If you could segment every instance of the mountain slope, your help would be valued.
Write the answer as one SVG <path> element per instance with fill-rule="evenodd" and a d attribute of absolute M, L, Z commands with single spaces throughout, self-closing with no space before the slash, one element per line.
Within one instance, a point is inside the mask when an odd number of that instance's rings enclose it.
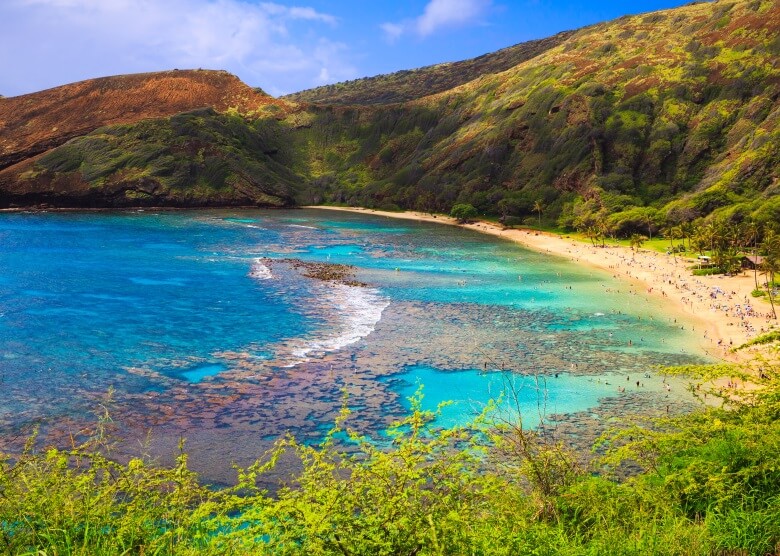
<path fill-rule="evenodd" d="M 175 71 L 127 75 L 88 80 L 35 93 L 2 99 L 0 103 L 0 169 L 33 155 L 63 143 L 70 138 L 83 135 L 101 126 L 118 123 L 128 123 L 148 118 L 167 116 L 202 107 L 212 107 L 221 112 L 232 106 L 246 112 L 277 101 L 248 87 L 235 77 L 225 72 L 197 70 Z"/>
<path fill-rule="evenodd" d="M 231 204 L 290 204 L 291 194 L 274 186 L 265 190 L 261 184 L 235 174 L 256 175 L 246 168 L 258 158 L 258 153 L 246 150 L 258 148 L 262 159 L 262 150 L 252 136 L 244 137 L 237 152 L 225 154 L 210 135 L 188 141 L 175 141 L 176 132 L 162 133 L 178 126 L 186 117 L 149 127 L 141 126 L 136 131 L 147 129 L 147 135 L 131 137 L 132 124 L 154 119 L 164 122 L 171 116 L 198 109 L 206 109 L 199 115 L 211 121 L 218 121 L 220 112 L 229 112 L 242 121 L 239 115 L 265 109 L 288 110 L 289 104 L 252 89 L 227 72 L 200 70 L 175 71 L 118 76 L 85 81 L 0 101 L 0 205 L 50 203 L 59 206 L 122 206 L 142 204 L 170 205 Z M 199 173 L 182 160 L 200 150 L 211 156 L 209 166 Z M 214 185 L 215 193 L 203 182 L 215 177 L 224 179 Z M 136 147 L 143 151 L 141 157 L 124 157 Z M 158 161 L 158 169 L 141 168 L 154 159 Z M 105 126 L 114 126 L 99 131 L 89 139 L 83 137 Z M 228 174 L 232 191 L 227 191 L 224 180 Z M 231 127 L 217 124 L 218 134 Z M 119 158 L 114 162 L 102 160 L 103 156 Z M 155 172 L 159 173 L 164 179 L 154 179 Z M 293 187 L 289 175 L 286 184 Z M 54 172 L 45 171 L 50 164 Z"/>
<path fill-rule="evenodd" d="M 566 31 L 544 39 L 528 41 L 468 60 L 434 65 L 411 70 L 407 70 L 330 85 L 315 88 L 291 94 L 283 98 L 296 102 L 305 102 L 323 104 L 361 105 L 398 103 L 449 90 L 486 74 L 499 73 L 531 59 L 560 44 L 572 35 L 574 31 Z"/>
<path fill-rule="evenodd" d="M 346 203 L 378 207 L 449 211 L 454 203 L 472 203 L 483 213 L 536 221 L 538 213 L 548 222 L 583 228 L 598 224 L 620 236 L 704 217 L 780 221 L 780 5 L 773 0 L 699 3 L 676 9 L 629 17 L 579 30 L 554 47 L 503 72 L 487 74 L 455 88 L 402 103 L 374 104 L 370 94 L 363 105 L 292 104 L 281 100 L 250 112 L 219 113 L 213 110 L 124 126 L 111 126 L 91 132 L 36 159 L 0 172 L 0 204 L 75 203 L 70 187 L 89 193 L 89 205 L 118 206 L 156 203 L 193 205 L 259 203 Z"/>
<path fill-rule="evenodd" d="M 487 75 L 455 89 L 389 109 L 361 112 L 358 123 L 353 112 L 328 112 L 329 142 L 314 153 L 313 168 L 317 169 L 319 152 L 347 153 L 346 157 L 331 156 L 330 172 L 320 168 L 318 186 L 310 189 L 313 201 L 338 202 L 376 206 L 447 210 L 456 202 L 471 202 L 483 213 L 529 218 L 537 201 L 541 201 L 547 221 L 560 218 L 563 224 L 582 226 L 609 219 L 610 228 L 623 235 L 715 213 L 736 218 L 780 219 L 778 152 L 780 125 L 780 5 L 767 0 L 699 4 L 610 22 L 579 31 L 562 44 L 501 74 Z"/>

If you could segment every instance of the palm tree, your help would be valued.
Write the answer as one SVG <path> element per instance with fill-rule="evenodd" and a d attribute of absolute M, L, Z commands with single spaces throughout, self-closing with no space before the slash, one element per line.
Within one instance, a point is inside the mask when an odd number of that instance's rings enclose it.
<path fill-rule="evenodd" d="M 590 239 L 594 247 L 596 246 L 596 241 L 600 236 L 598 228 L 594 226 L 588 226 L 584 231 L 584 235 L 589 239 Z"/>
<path fill-rule="evenodd" d="M 630 244 L 632 251 L 632 258 L 634 258 L 635 253 L 643 244 L 648 238 L 639 234 L 632 234 L 630 238 Z"/>
<path fill-rule="evenodd" d="M 648 229 L 649 240 L 653 241 L 652 240 L 652 232 L 653 220 L 650 214 L 645 214 L 644 218 Z"/>
<path fill-rule="evenodd" d="M 614 225 L 611 225 L 604 214 L 601 214 L 600 218 L 597 224 L 599 230 L 599 234 L 601 241 L 602 247 L 606 246 L 605 245 L 606 238 L 609 237 L 614 240 L 615 229 Z"/>
<path fill-rule="evenodd" d="M 706 229 L 700 226 L 698 226 L 692 229 L 689 239 L 691 243 L 691 248 L 696 252 L 701 255 L 709 242 L 709 240 Z"/>
<path fill-rule="evenodd" d="M 742 233 L 739 226 L 727 221 L 719 220 L 712 223 L 713 234 L 712 237 L 712 246 L 715 265 L 724 273 L 729 273 L 734 271 L 738 258 L 740 240 Z"/>
<path fill-rule="evenodd" d="M 695 226 L 690 220 L 685 222 L 681 223 L 679 227 L 681 231 L 683 238 L 683 243 L 687 238 L 688 242 L 688 250 L 692 249 L 691 243 L 691 239 L 694 234 Z"/>
<path fill-rule="evenodd" d="M 715 244 L 720 240 L 721 236 L 720 229 L 716 226 L 715 222 L 710 222 L 704 225 L 704 230 L 705 236 L 709 244 L 709 249 L 711 253 L 715 250 Z"/>
<path fill-rule="evenodd" d="M 541 227 L 541 215 L 544 208 L 543 204 L 541 200 L 536 200 L 533 206 L 533 210 L 538 213 L 539 223 L 539 227 Z"/>
<path fill-rule="evenodd" d="M 757 278 L 758 273 L 757 254 L 758 241 L 761 231 L 759 224 L 754 221 L 749 221 L 745 227 L 745 245 L 746 247 L 752 244 L 752 253 L 754 260 L 753 266 L 754 270 L 754 274 L 755 290 L 759 289 Z"/>
<path fill-rule="evenodd" d="M 683 239 L 683 234 L 681 226 L 674 226 L 668 229 L 668 233 L 670 244 L 670 248 L 673 255 L 674 262 L 676 262 L 676 252 L 677 250 L 674 244 L 674 239 Z"/>
<path fill-rule="evenodd" d="M 763 274 L 767 276 L 766 286 L 767 292 L 772 309 L 773 318 L 777 319 L 777 315 L 774 303 L 774 295 L 773 297 L 775 276 L 780 272 L 780 236 L 771 229 L 765 235 L 764 241 L 762 243 L 762 250 L 764 253 L 764 258 L 761 264 Z"/>

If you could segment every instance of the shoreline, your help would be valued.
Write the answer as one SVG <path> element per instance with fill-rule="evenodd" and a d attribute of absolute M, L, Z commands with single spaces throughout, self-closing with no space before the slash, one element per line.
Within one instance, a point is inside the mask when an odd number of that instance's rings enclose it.
<path fill-rule="evenodd" d="M 769 305 L 753 298 L 751 293 L 755 286 L 754 280 L 749 271 L 736 276 L 693 276 L 688 268 L 696 261 L 642 249 L 635 253 L 627 247 L 614 245 L 596 246 L 565 236 L 524 228 L 506 228 L 488 221 L 476 221 L 462 225 L 450 216 L 410 211 L 393 212 L 360 207 L 312 206 L 284 207 L 237 206 L 199 207 L 48 208 L 16 208 L 0 209 L 0 213 L 43 212 L 142 212 L 226 209 L 231 210 L 265 209 L 269 210 L 312 209 L 348 212 L 461 227 L 507 240 L 534 251 L 564 258 L 571 262 L 608 272 L 616 279 L 636 289 L 635 294 L 660 302 L 664 307 L 663 315 L 670 317 L 679 316 L 695 324 L 705 334 L 698 334 L 700 349 L 717 360 L 742 364 L 753 359 L 752 354 L 743 351 L 734 353 L 730 348 L 742 345 L 751 339 L 771 330 L 778 330 L 778 321 L 765 317 L 770 310 Z M 751 306 L 758 314 L 744 314 L 744 306 Z"/>
<path fill-rule="evenodd" d="M 483 221 L 460 224 L 453 217 L 410 211 L 394 212 L 352 207 L 306 206 L 301 208 L 350 212 L 392 218 L 457 226 L 508 240 L 532 250 L 565 258 L 574 263 L 582 264 L 609 272 L 615 278 L 638 288 L 637 294 L 662 301 L 672 314 L 696 322 L 703 334 L 699 334 L 701 348 L 715 359 L 736 363 L 745 362 L 751 358 L 748 353 L 731 351 L 731 347 L 736 347 L 767 331 L 777 324 L 765 316 L 770 308 L 752 298 L 751 293 L 755 286 L 753 276 L 744 273 L 734 276 L 693 276 L 689 270 L 690 260 L 653 251 L 640 249 L 635 252 L 623 246 L 594 246 L 571 238 L 529 229 L 505 229 L 494 223 Z M 747 305 L 753 309 L 753 314 L 744 310 Z"/>

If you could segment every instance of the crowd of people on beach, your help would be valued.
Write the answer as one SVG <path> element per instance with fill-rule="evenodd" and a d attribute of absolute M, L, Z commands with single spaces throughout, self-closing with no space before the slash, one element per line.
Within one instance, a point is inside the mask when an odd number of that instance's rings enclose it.
<path fill-rule="evenodd" d="M 705 346 L 727 359 L 732 347 L 746 341 L 769 330 L 774 320 L 771 312 L 758 310 L 749 299 L 747 289 L 752 284 L 743 284 L 739 287 L 734 286 L 734 278 L 729 279 L 729 285 L 722 287 L 712 282 L 723 280 L 722 276 L 697 277 L 692 275 L 686 260 L 652 252 L 633 252 L 629 254 L 623 249 L 600 248 L 573 243 L 569 253 L 577 261 L 584 256 L 583 250 L 589 250 L 588 255 L 600 257 L 603 266 L 612 271 L 615 278 L 624 277 L 645 282 L 647 294 L 655 294 L 665 297 L 676 296 L 685 311 L 711 323 L 713 318 L 725 320 L 725 325 L 733 327 L 733 333 L 716 332 L 717 328 L 705 329 L 703 335 Z M 630 292 L 640 296 L 638 287 Z M 607 288 L 606 292 L 621 290 Z"/>

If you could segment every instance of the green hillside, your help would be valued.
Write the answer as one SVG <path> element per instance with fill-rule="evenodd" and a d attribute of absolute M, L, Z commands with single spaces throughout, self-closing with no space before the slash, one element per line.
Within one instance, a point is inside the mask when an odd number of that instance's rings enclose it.
<path fill-rule="evenodd" d="M 89 184 L 89 191 L 98 190 L 111 199 L 112 206 L 134 206 L 152 204 L 195 206 L 206 204 L 238 205 L 257 204 L 276 206 L 292 205 L 297 178 L 288 168 L 289 160 L 285 158 L 283 145 L 273 133 L 270 125 L 265 123 L 257 128 L 236 114 L 219 114 L 209 108 L 177 115 L 167 119 L 147 120 L 134 124 L 101 128 L 86 136 L 74 139 L 40 158 L 36 166 L 46 174 L 65 175 L 77 172 L 80 178 Z"/>
<path fill-rule="evenodd" d="M 164 205 L 186 198 L 189 205 L 238 204 L 341 203 L 391 209 L 406 208 L 448 212 L 455 203 L 471 203 L 483 214 L 522 220 L 535 218 L 534 205 L 541 208 L 542 223 L 584 228 L 599 222 L 611 234 L 626 236 L 704 217 L 779 221 L 778 173 L 780 101 L 780 6 L 772 0 L 746 0 L 695 4 L 676 9 L 624 18 L 577 31 L 538 55 L 503 72 L 486 74 L 454 89 L 403 103 L 381 105 L 362 81 L 341 85 L 333 101 L 358 103 L 364 91 L 366 105 L 277 103 L 229 114 L 207 113 L 104 128 L 0 173 L 0 203 L 33 204 L 37 191 L 57 189 L 50 184 L 83 184 L 91 203 L 118 206 L 113 184 L 152 205 L 161 198 L 142 196 L 152 186 L 163 192 Z M 49 202 L 80 205 L 65 195 L 45 197 Z M 408 82 L 394 78 L 402 97 Z M 183 120 L 194 125 L 172 125 Z"/>
<path fill-rule="evenodd" d="M 545 219 L 572 225 L 608 216 L 619 234 L 629 234 L 636 228 L 647 229 L 646 221 L 675 223 L 711 214 L 778 220 L 777 182 L 779 95 L 780 9 L 775 2 L 749 2 L 702 4 L 615 21 L 579 32 L 559 46 L 502 74 L 485 76 L 459 88 L 400 106 L 381 109 L 312 109 L 326 134 L 308 130 L 310 148 L 300 151 L 311 158 L 310 201 L 447 211 L 455 202 L 471 203 L 484 213 L 530 217 L 535 201 L 542 200 Z"/>

